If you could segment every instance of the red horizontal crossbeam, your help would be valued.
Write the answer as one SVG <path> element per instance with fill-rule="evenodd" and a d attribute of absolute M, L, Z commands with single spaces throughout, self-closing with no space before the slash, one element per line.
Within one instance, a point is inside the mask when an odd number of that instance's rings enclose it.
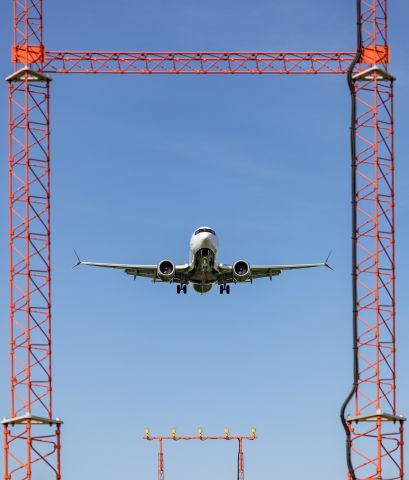
<path fill-rule="evenodd" d="M 355 52 L 85 52 L 63 51 L 48 51 L 43 65 L 42 72 L 52 74 L 58 73 L 105 74 L 345 74 L 355 55 Z"/>
<path fill-rule="evenodd" d="M 254 440 L 258 438 L 254 435 L 248 436 L 205 436 L 199 435 L 197 436 L 148 436 L 142 437 L 146 440 L 153 441 L 169 441 L 192 440 L 199 440 L 203 441 L 210 440 Z"/>

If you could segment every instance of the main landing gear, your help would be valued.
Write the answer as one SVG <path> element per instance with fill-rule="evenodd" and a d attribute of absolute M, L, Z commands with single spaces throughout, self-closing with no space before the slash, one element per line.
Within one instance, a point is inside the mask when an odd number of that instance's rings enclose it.
<path fill-rule="evenodd" d="M 223 294 L 225 292 L 226 294 L 230 294 L 230 285 L 220 285 L 220 294 Z"/>
<path fill-rule="evenodd" d="M 177 285 L 177 294 L 180 294 L 182 291 L 185 295 L 187 292 L 187 285 L 185 284 L 181 284 L 183 285 Z"/>

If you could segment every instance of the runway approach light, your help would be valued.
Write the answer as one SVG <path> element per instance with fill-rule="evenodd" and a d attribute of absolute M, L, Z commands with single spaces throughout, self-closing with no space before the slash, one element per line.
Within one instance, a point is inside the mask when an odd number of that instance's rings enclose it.
<path fill-rule="evenodd" d="M 229 428 L 226 427 L 225 430 L 225 437 L 226 439 L 229 438 Z"/>
<path fill-rule="evenodd" d="M 148 429 L 147 427 L 145 430 L 146 439 L 149 439 L 150 431 L 149 427 Z"/>
<path fill-rule="evenodd" d="M 176 436 L 176 428 L 173 428 L 171 432 L 172 434 L 172 438 L 175 438 Z"/>
<path fill-rule="evenodd" d="M 198 428 L 198 434 L 200 439 L 202 439 L 203 434 L 203 430 L 202 428 Z"/>
<path fill-rule="evenodd" d="M 254 439 L 256 435 L 256 428 L 252 428 L 251 431 L 251 433 L 253 437 Z"/>

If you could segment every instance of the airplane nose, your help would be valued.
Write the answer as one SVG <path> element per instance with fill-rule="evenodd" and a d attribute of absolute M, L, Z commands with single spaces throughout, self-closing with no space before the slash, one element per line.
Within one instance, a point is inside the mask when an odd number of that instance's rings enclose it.
<path fill-rule="evenodd" d="M 213 235 L 209 233 L 204 233 L 202 239 L 202 243 L 205 248 L 209 248 L 213 246 Z"/>

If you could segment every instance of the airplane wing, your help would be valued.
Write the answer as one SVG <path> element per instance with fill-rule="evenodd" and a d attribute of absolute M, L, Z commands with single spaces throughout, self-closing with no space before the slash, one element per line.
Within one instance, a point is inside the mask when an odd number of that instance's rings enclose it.
<path fill-rule="evenodd" d="M 275 265 L 248 265 L 249 269 L 249 273 L 248 276 L 242 277 L 246 280 L 238 280 L 233 271 L 233 265 L 228 265 L 220 264 L 218 268 L 219 272 L 218 284 L 227 283 L 234 283 L 242 281 L 251 281 L 254 279 L 266 277 L 271 279 L 274 276 L 280 275 L 282 271 L 289 270 L 304 269 L 308 268 L 325 267 L 332 269 L 332 267 L 325 260 L 325 262 L 310 264 Z"/>
<path fill-rule="evenodd" d="M 159 282 L 163 281 L 158 276 L 158 265 L 128 264 L 101 263 L 95 262 L 84 262 L 80 260 L 77 255 L 78 261 L 75 266 L 83 265 L 95 267 L 99 267 L 117 269 L 123 270 L 127 274 L 136 277 L 142 277 L 154 279 L 154 280 Z M 183 265 L 175 265 L 175 274 L 173 278 L 172 277 L 172 282 L 181 282 L 185 280 L 185 274 L 189 268 L 189 264 Z"/>
<path fill-rule="evenodd" d="M 151 278 L 155 278 L 157 273 L 157 265 L 150 265 L 128 264 L 99 263 L 85 262 L 79 261 L 76 266 L 81 265 L 91 266 L 96 267 L 110 268 L 123 270 L 127 274 L 131 275 Z"/>
<path fill-rule="evenodd" d="M 287 270 L 304 269 L 309 268 L 322 267 L 326 266 L 326 267 L 330 268 L 326 261 L 321 263 L 311 264 L 305 264 L 283 265 L 263 265 L 265 266 L 257 265 L 250 265 L 251 273 L 251 277 L 254 278 L 272 277 L 273 276 L 279 275 L 282 271 Z"/>

